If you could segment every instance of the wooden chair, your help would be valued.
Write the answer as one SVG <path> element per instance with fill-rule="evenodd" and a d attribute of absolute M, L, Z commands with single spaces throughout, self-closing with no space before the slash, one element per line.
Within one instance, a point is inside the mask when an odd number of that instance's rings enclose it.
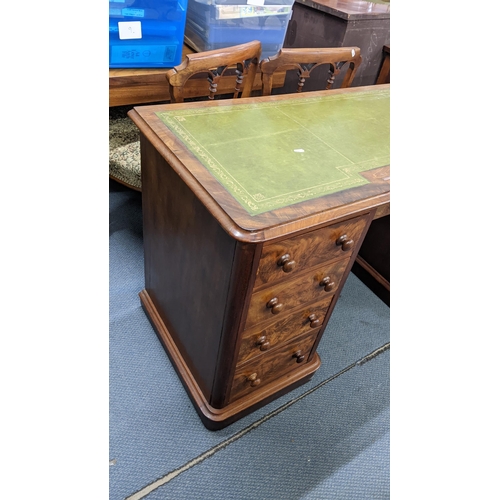
<path fill-rule="evenodd" d="M 186 98 L 204 98 L 213 99 L 217 96 L 228 95 L 234 98 L 249 96 L 252 90 L 256 72 L 260 60 L 261 44 L 258 40 L 243 44 L 211 51 L 187 54 L 182 63 L 166 71 L 166 76 L 169 86 L 170 95 L 166 95 L 164 100 L 176 103 L 181 102 Z M 134 190 L 141 191 L 142 187 L 141 182 L 139 131 L 127 116 L 113 116 L 110 109 L 109 138 L 110 158 L 110 178 Z M 209 80 L 201 78 L 207 75 Z"/>
<path fill-rule="evenodd" d="M 330 65 L 326 83 L 326 89 L 330 89 L 334 84 L 336 78 L 342 75 L 341 71 L 346 62 L 348 65 L 347 70 L 343 76 L 340 88 L 350 87 L 354 78 L 356 72 L 362 60 L 359 47 L 342 47 L 340 48 L 297 48 L 281 49 L 277 55 L 262 60 L 260 64 L 260 70 L 262 74 L 262 95 L 270 95 L 273 87 L 273 74 L 277 71 L 297 70 L 298 81 L 297 88 L 297 93 L 302 91 L 306 80 L 317 67 L 327 64 Z"/>
<path fill-rule="evenodd" d="M 182 63 L 166 72 L 166 76 L 169 86 L 171 102 L 178 103 L 189 97 L 208 97 L 211 101 L 217 95 L 232 94 L 232 98 L 249 97 L 251 93 L 257 68 L 260 61 L 261 45 L 260 41 L 252 41 L 247 43 L 216 50 L 187 54 Z M 188 90 L 185 84 L 193 77 L 201 81 L 196 85 L 191 84 Z M 208 85 L 199 77 L 207 75 Z M 234 82 L 227 78 L 234 74 Z"/>

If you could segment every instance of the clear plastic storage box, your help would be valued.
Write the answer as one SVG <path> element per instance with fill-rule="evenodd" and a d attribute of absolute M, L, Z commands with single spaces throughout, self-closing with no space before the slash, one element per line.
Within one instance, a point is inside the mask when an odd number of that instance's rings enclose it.
<path fill-rule="evenodd" d="M 248 0 L 248 4 L 243 0 L 189 0 L 187 12 L 185 34 L 185 43 L 196 51 L 211 50 L 244 43 L 254 40 L 259 40 L 262 45 L 262 58 L 276 54 L 282 47 L 289 21 L 291 17 L 294 0 Z"/>
<path fill-rule="evenodd" d="M 181 63 L 188 0 L 114 0 L 109 2 L 109 68 L 140 68 L 171 67 Z"/>

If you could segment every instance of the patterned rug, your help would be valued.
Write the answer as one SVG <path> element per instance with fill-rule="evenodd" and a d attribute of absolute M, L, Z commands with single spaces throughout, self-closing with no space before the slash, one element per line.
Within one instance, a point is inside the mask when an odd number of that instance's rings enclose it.
<path fill-rule="evenodd" d="M 135 124 L 128 118 L 127 113 L 131 107 L 114 107 L 109 109 L 109 177 L 137 191 L 141 191 L 141 175 L 140 158 L 139 131 Z"/>

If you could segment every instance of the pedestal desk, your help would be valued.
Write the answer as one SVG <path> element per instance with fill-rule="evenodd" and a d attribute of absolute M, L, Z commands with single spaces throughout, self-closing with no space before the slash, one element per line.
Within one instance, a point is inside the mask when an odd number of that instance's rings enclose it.
<path fill-rule="evenodd" d="M 321 363 L 316 349 L 372 219 L 388 214 L 390 192 L 389 169 L 389 84 L 367 87 L 243 99 L 134 107 L 128 114 L 140 130 L 145 264 L 145 287 L 140 294 L 141 303 L 205 426 L 213 430 L 222 428 L 310 379 Z"/>

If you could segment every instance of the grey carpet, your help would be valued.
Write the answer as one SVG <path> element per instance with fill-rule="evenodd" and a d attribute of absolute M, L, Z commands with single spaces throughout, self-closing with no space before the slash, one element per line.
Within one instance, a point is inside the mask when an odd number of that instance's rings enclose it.
<path fill-rule="evenodd" d="M 110 283 L 110 465 L 109 476 L 110 500 L 138 499 L 174 499 L 178 500 L 211 499 L 376 499 L 389 498 L 389 308 L 352 274 L 348 278 L 318 350 L 322 360 L 320 368 L 308 383 L 220 431 L 209 431 L 202 424 L 141 307 L 138 296 L 144 282 L 143 268 L 141 194 L 110 181 L 110 232 L 109 255 Z"/>

